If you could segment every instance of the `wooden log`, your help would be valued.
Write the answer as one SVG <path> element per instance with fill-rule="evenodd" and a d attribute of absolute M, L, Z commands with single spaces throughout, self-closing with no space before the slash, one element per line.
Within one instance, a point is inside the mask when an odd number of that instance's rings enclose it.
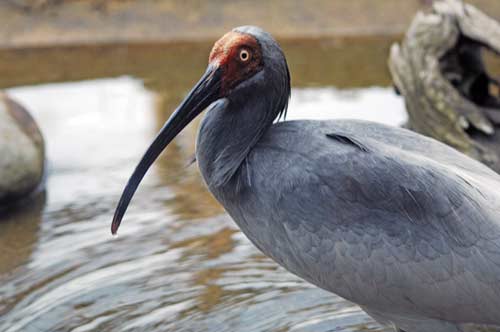
<path fill-rule="evenodd" d="M 493 90 L 499 90 L 499 82 L 487 72 L 482 56 L 482 49 L 488 49 L 500 55 L 500 24 L 476 8 L 459 0 L 443 0 L 434 3 L 430 11 L 417 13 L 402 42 L 392 46 L 389 59 L 389 66 L 395 86 L 404 98 L 409 117 L 407 127 L 425 135 L 433 137 L 477 159 L 500 173 L 500 100 Z"/>

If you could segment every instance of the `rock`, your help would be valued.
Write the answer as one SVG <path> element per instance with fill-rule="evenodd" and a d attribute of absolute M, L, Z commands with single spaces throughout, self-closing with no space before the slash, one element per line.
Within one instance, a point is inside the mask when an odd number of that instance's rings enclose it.
<path fill-rule="evenodd" d="M 404 96 L 409 118 L 408 127 L 425 135 L 433 137 L 477 159 L 500 173 L 500 100 L 498 94 L 500 83 L 487 72 L 482 56 L 482 49 L 488 49 L 498 55 L 500 51 L 500 24 L 476 8 L 459 0 L 442 0 L 434 3 L 431 11 L 417 13 L 401 44 L 392 45 L 389 61 L 389 67 L 397 90 Z"/>
<path fill-rule="evenodd" d="M 6 95 L 0 92 L 0 204 L 4 205 L 28 195 L 38 188 L 43 178 L 45 159 L 44 143 L 42 135 L 36 123 L 26 109 L 11 99 Z"/>

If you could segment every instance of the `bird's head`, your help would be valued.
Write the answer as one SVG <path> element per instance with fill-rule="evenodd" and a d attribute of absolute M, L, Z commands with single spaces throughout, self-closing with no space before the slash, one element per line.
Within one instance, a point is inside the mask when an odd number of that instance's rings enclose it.
<path fill-rule="evenodd" d="M 208 70 L 215 70 L 220 76 L 220 85 L 219 89 L 220 97 L 236 98 L 240 89 L 247 87 L 254 89 L 258 87 L 265 86 L 268 80 L 283 80 L 281 83 L 289 89 L 290 79 L 286 60 L 282 51 L 278 44 L 270 34 L 257 27 L 251 26 L 245 26 L 234 29 L 223 36 L 215 43 L 209 56 L 209 63 Z"/>
<path fill-rule="evenodd" d="M 113 234 L 115 234 L 131 199 L 144 175 L 152 164 L 166 147 L 180 132 L 185 127 L 207 107 L 218 100 L 225 99 L 229 102 L 246 100 L 246 96 L 255 91 L 265 91 L 276 94 L 269 111 L 271 120 L 283 114 L 286 110 L 290 89 L 290 77 L 287 64 L 282 50 L 272 36 L 258 27 L 250 26 L 246 26 L 233 29 L 216 42 L 210 54 L 207 70 L 167 121 L 140 161 L 125 187 L 115 212 L 111 229 Z"/>

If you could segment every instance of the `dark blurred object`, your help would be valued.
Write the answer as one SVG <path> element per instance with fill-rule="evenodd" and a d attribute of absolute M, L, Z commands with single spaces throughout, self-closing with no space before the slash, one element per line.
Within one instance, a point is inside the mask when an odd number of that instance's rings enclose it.
<path fill-rule="evenodd" d="M 78 0 L 3 0 L 9 5 L 16 9 L 18 9 L 28 13 L 31 12 L 41 11 L 52 8 L 69 3 L 80 1 Z M 90 3 L 92 7 L 98 10 L 104 10 L 107 4 L 113 1 L 105 0 L 86 0 L 86 2 Z M 122 2 L 129 1 L 131 0 L 114 0 L 114 2 Z"/>
<path fill-rule="evenodd" d="M 51 5 L 54 5 L 59 4 L 63 2 L 63 0 L 5 0 L 8 4 L 16 8 L 21 9 L 27 11 L 42 9 L 46 8 Z"/>
<path fill-rule="evenodd" d="M 38 188 L 43 178 L 44 170 L 45 156 L 44 141 L 41 132 L 34 120 L 26 109 L 3 93 L 0 93 L 0 154 L 2 157 L 0 159 L 0 207 L 11 203 L 25 197 L 30 194 Z"/>
<path fill-rule="evenodd" d="M 498 172 L 500 171 L 500 101 L 498 97 L 499 83 L 486 69 L 482 51 L 488 50 L 496 54 L 500 53 L 500 24 L 474 7 L 459 0 L 434 1 L 431 11 L 417 13 L 401 45 L 392 45 L 389 65 L 396 88 L 404 97 L 409 117 L 408 127 L 418 132 L 435 138 L 483 162 Z"/>

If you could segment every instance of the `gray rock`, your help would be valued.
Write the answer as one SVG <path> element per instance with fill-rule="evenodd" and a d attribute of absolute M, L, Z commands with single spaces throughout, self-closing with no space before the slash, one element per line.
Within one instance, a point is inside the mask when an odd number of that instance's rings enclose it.
<path fill-rule="evenodd" d="M 6 95 L 0 92 L 0 204 L 5 204 L 23 197 L 33 192 L 40 184 L 43 178 L 45 159 L 45 153 L 43 137 L 36 123 L 26 109 L 11 99 Z"/>

